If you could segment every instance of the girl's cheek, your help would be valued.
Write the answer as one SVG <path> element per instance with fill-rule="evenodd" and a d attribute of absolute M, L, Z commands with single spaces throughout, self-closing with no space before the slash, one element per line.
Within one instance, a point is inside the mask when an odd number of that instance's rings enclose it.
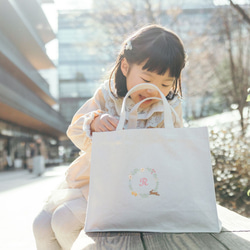
<path fill-rule="evenodd" d="M 163 96 L 167 96 L 169 94 L 170 90 L 171 89 L 166 89 L 168 90 L 164 90 L 161 92 L 165 95 Z"/>
<path fill-rule="evenodd" d="M 135 102 L 136 100 L 136 95 L 137 97 L 136 93 L 132 93 L 134 94 L 130 94 L 132 95 L 130 96 L 133 101 Z"/>

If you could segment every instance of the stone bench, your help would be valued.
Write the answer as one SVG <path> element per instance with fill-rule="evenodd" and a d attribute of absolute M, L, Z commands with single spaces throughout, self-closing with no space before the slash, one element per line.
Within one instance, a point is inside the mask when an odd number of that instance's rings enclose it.
<path fill-rule="evenodd" d="M 74 244 L 72 250 L 128 250 L 166 250 L 184 249 L 197 250 L 221 250 L 225 249 L 236 250 L 250 250 L 250 219 L 242 216 L 223 207 L 218 206 L 218 214 L 223 226 L 221 233 L 154 233 L 122 232 L 113 232 L 87 233 L 81 232 L 80 236 L 80 240 L 77 241 L 78 245 Z"/>

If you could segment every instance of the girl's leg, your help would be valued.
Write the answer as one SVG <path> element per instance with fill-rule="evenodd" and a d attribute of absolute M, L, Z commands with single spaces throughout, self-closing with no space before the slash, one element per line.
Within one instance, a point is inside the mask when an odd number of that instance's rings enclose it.
<path fill-rule="evenodd" d="M 35 219 L 33 223 L 33 231 L 35 238 L 36 242 L 37 250 L 46 250 L 44 249 L 53 250 L 61 250 L 61 247 L 56 239 L 51 227 L 51 214 L 43 210 L 42 210 Z"/>
<path fill-rule="evenodd" d="M 62 248 L 62 249 L 67 250 L 71 249 L 71 247 L 78 236 L 81 230 L 83 229 L 85 220 L 86 211 L 87 203 L 85 198 L 81 198 L 66 202 L 57 208 L 54 212 L 52 216 L 51 226 L 55 234 L 55 236 Z"/>

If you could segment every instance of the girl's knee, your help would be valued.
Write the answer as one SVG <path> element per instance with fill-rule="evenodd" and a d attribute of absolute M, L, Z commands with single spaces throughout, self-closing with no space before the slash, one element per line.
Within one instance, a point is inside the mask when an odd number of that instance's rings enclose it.
<path fill-rule="evenodd" d="M 45 237 L 47 237 L 47 235 L 50 235 L 52 231 L 51 226 L 51 214 L 43 210 L 36 216 L 33 222 L 33 232 L 35 236 L 36 237 L 40 238 Z"/>
<path fill-rule="evenodd" d="M 62 249 L 71 249 L 71 247 L 76 239 L 79 233 L 82 228 L 82 223 L 80 223 L 71 210 L 64 204 L 63 204 L 55 210 L 52 216 L 51 225 L 56 238 L 58 242 L 62 247 Z"/>
<path fill-rule="evenodd" d="M 52 216 L 51 222 L 51 226 L 56 235 L 58 233 L 63 233 L 66 231 L 70 230 L 70 223 L 71 225 L 73 220 L 74 222 L 74 216 L 71 212 L 65 205 L 61 205 L 61 206 L 57 208 L 54 212 Z"/>
<path fill-rule="evenodd" d="M 86 204 L 80 199 L 76 199 L 63 204 L 57 208 L 54 212 L 52 216 L 51 223 L 52 228 L 54 232 L 65 230 L 64 231 L 74 230 L 73 231 L 78 230 L 76 231 L 80 230 L 84 227 L 85 213 L 85 208 Z"/>

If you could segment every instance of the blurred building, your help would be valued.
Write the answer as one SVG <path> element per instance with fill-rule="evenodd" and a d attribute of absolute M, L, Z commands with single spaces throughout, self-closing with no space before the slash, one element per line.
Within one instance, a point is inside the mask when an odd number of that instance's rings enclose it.
<path fill-rule="evenodd" d="M 124 0 L 121 5 L 121 1 L 99 0 L 92 0 L 92 8 L 87 10 L 86 9 L 68 10 L 59 11 L 58 22 L 59 58 L 58 64 L 60 107 L 61 112 L 67 121 L 70 122 L 74 114 L 81 105 L 88 99 L 93 96 L 94 92 L 103 80 L 105 72 L 108 72 L 115 60 L 125 33 L 133 32 L 136 28 L 149 23 L 147 8 L 154 11 L 156 22 L 175 31 L 181 38 L 184 42 L 187 54 L 191 58 L 197 60 L 190 60 L 187 67 L 183 72 L 182 90 L 184 94 L 183 109 L 184 118 L 195 117 L 201 115 L 211 115 L 216 110 L 223 111 L 226 107 L 226 103 L 219 101 L 215 101 L 212 90 L 203 93 L 204 85 L 211 86 L 208 82 L 216 81 L 213 77 L 213 70 L 207 70 L 208 65 L 204 65 L 202 61 L 209 61 L 207 60 L 201 60 L 199 56 L 204 52 L 204 46 L 199 46 L 198 42 L 203 44 L 210 48 L 209 40 L 204 37 L 212 36 L 224 46 L 224 41 L 220 38 L 220 34 L 216 35 L 214 27 L 215 23 L 212 22 L 219 7 L 215 5 L 213 0 L 202 1 L 196 0 L 173 0 L 163 1 L 153 0 L 149 1 L 133 0 L 135 1 Z M 191 91 L 185 83 L 185 79 L 197 83 L 192 94 Z M 204 40 L 196 41 L 202 36 Z M 219 20 L 215 25 L 220 26 Z M 226 6 L 220 6 L 220 8 L 226 8 Z"/>
<path fill-rule="evenodd" d="M 40 5 L 43 2 L 54 2 L 51 0 L 38 1 L 34 0 L 11 0 L 13 1 L 0 0 L 0 169 L 14 164 L 17 159 L 20 166 L 25 167 L 26 161 L 34 152 L 34 148 L 38 143 L 40 146 L 39 153 L 43 153 L 46 158 L 58 157 L 58 141 L 64 137 L 67 127 L 65 120 L 60 113 L 52 107 L 57 104 L 57 100 L 51 95 L 48 82 L 39 74 L 39 70 L 43 70 L 56 67 L 46 53 L 45 44 L 54 39 L 55 35 L 46 18 Z"/>
<path fill-rule="evenodd" d="M 100 85 L 102 76 L 108 62 L 104 54 L 100 56 L 100 48 L 94 43 L 99 35 L 101 40 L 103 37 L 100 30 L 96 29 L 96 23 L 93 17 L 93 13 L 89 10 L 61 10 L 58 14 L 58 32 L 59 52 L 58 65 L 59 85 L 60 109 L 62 114 L 68 122 L 70 122 L 74 114 L 83 103 L 93 95 L 98 86 Z"/>
<path fill-rule="evenodd" d="M 109 72 L 116 59 L 116 55 L 120 48 L 118 41 L 123 39 L 117 32 L 117 35 L 112 34 L 112 30 L 119 30 L 118 25 L 121 30 L 127 30 L 119 23 L 122 20 L 131 24 L 131 11 L 132 5 L 137 8 L 136 12 L 138 16 L 138 27 L 145 23 L 145 1 L 136 0 L 131 3 L 127 1 L 121 6 L 119 1 L 112 3 L 113 8 L 104 0 L 92 0 L 92 9 L 64 10 L 60 10 L 58 14 L 58 29 L 59 57 L 58 64 L 60 108 L 62 114 L 69 123 L 74 114 L 82 104 L 92 96 L 94 92 L 103 80 L 105 72 Z M 158 14 L 159 23 L 176 31 L 185 42 L 192 41 L 193 36 L 190 33 L 202 34 L 204 31 L 213 13 L 214 9 L 213 0 L 203 2 L 196 0 L 187 0 L 181 1 L 171 0 L 161 2 L 161 10 Z M 158 11 L 159 5 L 159 0 L 151 1 L 153 11 Z M 110 18 L 111 13 L 115 11 L 115 8 L 120 11 L 115 17 Z M 103 23 L 111 22 L 103 29 L 100 23 L 103 17 Z M 184 113 L 189 114 L 188 107 L 184 105 Z M 133 25 L 131 32 L 136 28 Z M 114 23 L 117 17 L 117 25 Z M 141 17 L 139 14 L 141 10 Z"/>

